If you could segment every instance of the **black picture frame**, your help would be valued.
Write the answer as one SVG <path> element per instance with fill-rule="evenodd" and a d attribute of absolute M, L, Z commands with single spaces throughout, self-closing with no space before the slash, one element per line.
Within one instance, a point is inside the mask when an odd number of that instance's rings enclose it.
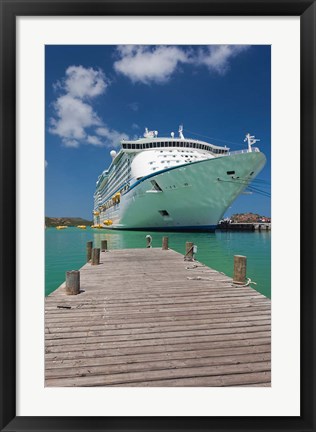
<path fill-rule="evenodd" d="M 55 0 L 0 0 L 1 56 L 0 60 L 1 84 L 1 131 L 0 154 L 1 195 L 0 236 L 1 257 L 0 272 L 1 283 L 0 298 L 0 327 L 1 340 L 0 363 L 0 426 L 2 431 L 61 431 L 159 430 L 266 431 L 315 431 L 315 381 L 316 312 L 314 287 L 315 283 L 315 229 L 313 224 L 315 215 L 315 162 L 316 62 L 316 6 L 314 1 L 291 0 L 251 0 L 197 0 L 144 1 L 124 0 L 84 0 L 80 1 L 70 0 L 61 1 Z M 295 417 L 113 417 L 17 417 L 16 412 L 16 291 L 16 236 L 14 232 L 16 208 L 16 149 L 15 145 L 16 129 L 16 16 L 65 16 L 77 16 L 123 15 L 138 16 L 159 15 L 180 16 L 201 16 L 205 15 L 222 16 L 299 16 L 301 25 L 301 200 L 301 227 L 293 220 L 293 229 L 300 229 L 301 243 L 301 395 L 301 416 Z"/>

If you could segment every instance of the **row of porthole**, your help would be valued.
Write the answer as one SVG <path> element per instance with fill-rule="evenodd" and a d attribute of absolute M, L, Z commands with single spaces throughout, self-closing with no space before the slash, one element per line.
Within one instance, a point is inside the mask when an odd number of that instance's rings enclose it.
<path fill-rule="evenodd" d="M 183 158 L 184 156 L 185 158 L 190 157 L 196 158 L 199 156 L 193 155 L 179 155 Z M 173 155 L 173 158 L 175 158 L 176 156 L 180 156 L 178 155 Z M 162 156 L 165 158 L 168 156 L 166 155 Z"/>
<path fill-rule="evenodd" d="M 174 152 L 189 153 L 194 154 L 192 153 L 197 153 L 196 151 L 192 151 L 188 150 L 184 151 L 185 150 L 180 150 L 176 149 L 178 150 L 169 150 L 168 152 L 172 153 Z M 160 153 L 166 153 L 166 151 L 160 150 Z"/>
<path fill-rule="evenodd" d="M 153 171 L 159 168 L 157 167 L 153 167 L 152 169 Z M 193 162 L 191 160 L 187 160 L 184 162 L 188 163 L 189 162 Z M 168 163 L 171 161 L 167 161 Z M 162 164 L 164 162 L 163 160 Z M 180 161 L 175 161 L 178 162 Z"/>
<path fill-rule="evenodd" d="M 176 161 L 170 160 L 166 160 L 168 161 L 163 160 L 163 161 L 160 162 L 163 163 L 168 163 L 175 162 L 179 163 L 182 161 L 178 160 L 174 160 Z M 185 162 L 192 162 L 192 159 L 186 159 Z M 149 162 L 150 166 L 151 165 L 155 162 Z"/>

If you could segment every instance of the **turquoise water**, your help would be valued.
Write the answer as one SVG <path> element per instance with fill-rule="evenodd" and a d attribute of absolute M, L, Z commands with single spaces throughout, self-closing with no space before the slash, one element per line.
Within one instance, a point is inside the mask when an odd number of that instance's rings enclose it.
<path fill-rule="evenodd" d="M 86 252 L 86 242 L 90 240 L 94 241 L 94 247 L 100 247 L 101 240 L 108 240 L 108 249 L 142 248 L 146 246 L 146 235 L 150 234 L 153 238 L 152 247 L 161 247 L 163 235 L 169 236 L 169 247 L 183 254 L 185 250 L 185 242 L 190 241 L 197 245 L 198 249 L 196 259 L 205 264 L 230 276 L 233 276 L 233 255 L 247 255 L 247 277 L 258 284 L 252 286 L 267 297 L 271 297 L 271 231 L 257 232 L 225 232 L 217 231 L 213 233 L 172 233 L 129 231 L 95 230 L 89 228 L 82 230 L 75 228 L 68 228 L 60 231 L 54 228 L 47 228 L 45 232 L 45 295 L 51 294 L 65 279 L 65 271 L 78 269 L 85 264 Z"/>

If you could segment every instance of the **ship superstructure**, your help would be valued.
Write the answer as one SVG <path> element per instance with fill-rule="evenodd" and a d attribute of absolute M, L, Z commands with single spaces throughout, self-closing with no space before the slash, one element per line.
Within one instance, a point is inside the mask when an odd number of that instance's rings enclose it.
<path fill-rule="evenodd" d="M 253 146 L 257 140 L 249 134 L 245 137 L 249 148 L 231 153 L 229 148 L 194 139 L 186 139 L 183 134 L 183 129 L 180 125 L 178 137 L 172 132 L 170 137 L 159 137 L 158 132 L 145 130 L 144 136 L 136 140 L 122 141 L 120 151 L 111 150 L 112 164 L 98 177 L 94 199 L 94 226 L 118 229 L 177 230 L 213 230 L 224 213 L 234 200 L 247 186 L 263 167 L 266 159 L 263 153 Z"/>

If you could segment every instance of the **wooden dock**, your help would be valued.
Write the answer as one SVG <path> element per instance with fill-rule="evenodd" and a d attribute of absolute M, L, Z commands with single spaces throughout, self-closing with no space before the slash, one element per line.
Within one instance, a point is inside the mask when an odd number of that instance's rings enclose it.
<path fill-rule="evenodd" d="M 101 252 L 100 265 L 85 264 L 80 271 L 81 294 L 67 296 L 63 285 L 45 299 L 45 386 L 51 386 L 196 386 L 271 386 L 270 300 L 248 286 L 233 285 L 231 278 L 196 262 L 187 262 L 182 255 L 172 250 L 149 248 L 120 250 Z"/>

